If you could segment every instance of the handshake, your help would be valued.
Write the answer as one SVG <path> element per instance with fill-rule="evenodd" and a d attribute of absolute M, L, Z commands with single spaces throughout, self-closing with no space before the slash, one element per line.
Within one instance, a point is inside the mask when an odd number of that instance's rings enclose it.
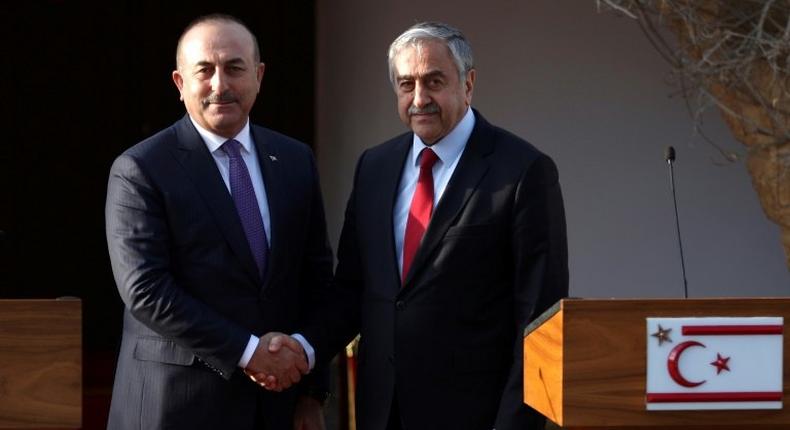
<path fill-rule="evenodd" d="M 259 338 L 259 343 L 244 371 L 254 382 L 268 390 L 278 392 L 288 388 L 299 381 L 301 377 L 309 372 L 309 368 L 306 355 L 300 343 L 293 338 L 282 333 L 270 332 Z"/>

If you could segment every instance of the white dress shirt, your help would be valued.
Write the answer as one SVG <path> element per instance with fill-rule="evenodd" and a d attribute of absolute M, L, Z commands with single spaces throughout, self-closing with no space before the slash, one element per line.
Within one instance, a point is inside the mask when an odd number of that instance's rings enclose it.
<path fill-rule="evenodd" d="M 241 143 L 241 156 L 245 163 L 250 176 L 258 205 L 262 218 L 269 246 L 270 248 L 272 236 L 270 215 L 265 185 L 257 153 L 253 143 L 248 120 L 243 128 L 233 139 Z M 193 120 L 192 121 L 210 152 L 217 166 L 228 191 L 230 194 L 229 163 L 229 156 L 220 147 L 229 139 L 215 134 L 203 128 Z"/>
<path fill-rule="evenodd" d="M 438 205 L 466 146 L 475 124 L 474 114 L 471 108 L 467 108 L 467 112 L 452 131 L 447 135 L 431 146 L 425 145 L 418 135 L 414 134 L 412 145 L 403 169 L 393 212 L 393 231 L 398 262 L 399 274 L 403 269 L 403 248 L 405 231 L 410 207 L 420 173 L 419 158 L 424 148 L 431 148 L 439 158 L 432 168 L 434 187 L 434 208 Z"/>

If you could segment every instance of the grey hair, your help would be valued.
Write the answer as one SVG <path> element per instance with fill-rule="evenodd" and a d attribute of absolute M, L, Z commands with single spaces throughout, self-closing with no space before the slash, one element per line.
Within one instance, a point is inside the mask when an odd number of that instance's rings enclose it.
<path fill-rule="evenodd" d="M 468 41 L 461 31 L 444 23 L 434 22 L 422 22 L 412 26 L 394 40 L 390 46 L 388 52 L 389 77 L 392 84 L 395 85 L 395 72 L 394 59 L 402 49 L 408 46 L 417 46 L 428 40 L 435 40 L 442 41 L 447 46 L 451 53 L 457 69 L 461 83 L 465 82 L 467 73 L 474 68 L 474 63 L 472 49 Z"/>

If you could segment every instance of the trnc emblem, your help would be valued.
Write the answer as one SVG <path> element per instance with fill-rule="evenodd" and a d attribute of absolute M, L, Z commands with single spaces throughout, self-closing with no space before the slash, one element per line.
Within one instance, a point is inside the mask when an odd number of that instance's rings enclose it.
<path fill-rule="evenodd" d="M 666 318 L 652 317 L 646 319 L 647 333 L 646 410 L 766 409 L 782 409 L 783 317 L 760 317 Z"/>

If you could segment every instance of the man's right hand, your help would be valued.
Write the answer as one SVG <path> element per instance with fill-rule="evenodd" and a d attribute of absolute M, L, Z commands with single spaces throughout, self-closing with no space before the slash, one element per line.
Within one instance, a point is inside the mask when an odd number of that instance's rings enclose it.
<path fill-rule="evenodd" d="M 298 382 L 309 370 L 307 360 L 303 349 L 300 343 L 284 333 L 270 332 L 261 337 L 257 347 L 244 371 L 251 379 L 268 390 L 281 391 Z"/>

